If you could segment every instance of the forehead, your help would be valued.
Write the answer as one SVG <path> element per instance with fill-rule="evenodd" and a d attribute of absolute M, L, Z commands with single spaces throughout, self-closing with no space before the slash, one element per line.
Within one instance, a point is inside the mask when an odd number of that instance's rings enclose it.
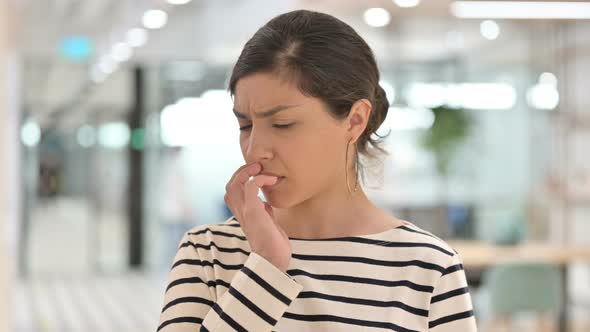
<path fill-rule="evenodd" d="M 262 73 L 256 73 L 242 78 L 237 82 L 234 99 L 234 108 L 242 113 L 263 111 L 274 106 L 282 104 L 301 104 L 312 103 L 314 98 L 308 97 L 302 94 L 294 84 L 281 79 L 274 74 Z"/>

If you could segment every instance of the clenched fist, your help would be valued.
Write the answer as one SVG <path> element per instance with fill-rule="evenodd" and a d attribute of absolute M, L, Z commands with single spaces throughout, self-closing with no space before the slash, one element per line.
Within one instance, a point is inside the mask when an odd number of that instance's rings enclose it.
<path fill-rule="evenodd" d="M 266 259 L 282 271 L 286 273 L 291 257 L 291 246 L 287 235 L 274 219 L 273 208 L 258 197 L 259 187 L 276 184 L 278 177 L 259 174 L 263 168 L 257 161 L 240 167 L 233 175 L 226 186 L 225 202 L 239 221 L 242 229 L 253 251 Z"/>

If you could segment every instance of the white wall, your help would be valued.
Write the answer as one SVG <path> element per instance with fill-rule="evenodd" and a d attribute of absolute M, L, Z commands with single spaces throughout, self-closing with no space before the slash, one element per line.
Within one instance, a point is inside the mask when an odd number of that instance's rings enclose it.
<path fill-rule="evenodd" d="M 15 10 L 9 1 L 1 1 L 0 6 L 0 152 L 0 210 L 0 267 L 0 300 L 0 331 L 10 331 L 12 326 L 12 307 L 11 303 L 12 295 L 11 291 L 15 277 L 15 254 L 17 234 L 17 223 L 19 212 L 19 181 L 20 177 L 18 164 L 19 156 L 19 147 L 17 125 L 19 121 L 18 97 L 19 93 L 18 88 L 18 56 L 15 49 L 13 35 L 16 23 L 15 16 Z"/>

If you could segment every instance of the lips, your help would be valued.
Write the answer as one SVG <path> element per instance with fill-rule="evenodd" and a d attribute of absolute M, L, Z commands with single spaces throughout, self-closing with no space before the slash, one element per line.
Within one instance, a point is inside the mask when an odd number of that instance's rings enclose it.
<path fill-rule="evenodd" d="M 262 172 L 259 174 L 263 175 L 274 176 L 279 178 L 283 178 L 283 176 L 280 176 L 280 175 L 269 172 Z"/>

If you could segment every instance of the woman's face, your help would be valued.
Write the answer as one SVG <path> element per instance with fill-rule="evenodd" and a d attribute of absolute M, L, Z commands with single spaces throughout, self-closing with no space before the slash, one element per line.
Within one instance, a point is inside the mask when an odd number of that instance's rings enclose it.
<path fill-rule="evenodd" d="M 262 173 L 267 172 L 286 177 L 274 186 L 261 188 L 267 200 L 275 208 L 287 208 L 300 203 L 323 191 L 339 186 L 345 186 L 344 173 L 346 148 L 348 140 L 346 134 L 347 130 L 346 121 L 338 121 L 330 116 L 321 100 L 305 96 L 293 85 L 282 81 L 272 74 L 258 73 L 241 78 L 236 85 L 234 104 L 234 108 L 240 127 L 240 144 L 245 163 L 257 161 L 262 165 Z M 271 112 L 265 116 L 264 112 Z"/>

